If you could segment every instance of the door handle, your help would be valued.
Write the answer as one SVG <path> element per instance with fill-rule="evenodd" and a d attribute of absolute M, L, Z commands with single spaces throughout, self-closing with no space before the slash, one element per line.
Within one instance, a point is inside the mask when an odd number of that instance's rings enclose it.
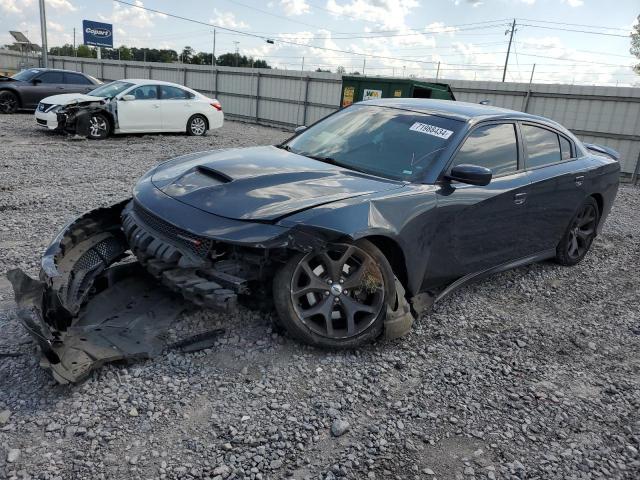
<path fill-rule="evenodd" d="M 584 175 L 580 175 L 575 177 L 575 183 L 578 187 L 582 185 L 584 181 Z"/>
<path fill-rule="evenodd" d="M 516 193 L 514 196 L 514 203 L 517 205 L 521 205 L 525 203 L 527 194 L 525 193 Z"/>

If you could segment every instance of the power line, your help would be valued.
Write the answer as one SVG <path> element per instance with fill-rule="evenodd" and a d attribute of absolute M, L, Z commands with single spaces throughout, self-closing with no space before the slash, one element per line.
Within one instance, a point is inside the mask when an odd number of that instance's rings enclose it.
<path fill-rule="evenodd" d="M 541 20 L 528 19 L 524 18 L 516 18 L 519 20 L 538 23 L 542 23 L 558 25 L 573 26 L 602 29 L 611 30 L 627 31 L 630 30 L 626 28 L 614 27 L 609 27 L 597 25 L 581 24 L 570 23 Z"/>
<path fill-rule="evenodd" d="M 522 26 L 526 26 L 534 28 L 546 29 L 560 31 L 574 32 L 581 33 L 598 35 L 605 36 L 617 37 L 622 38 L 629 38 L 629 34 L 625 35 L 609 33 L 583 30 L 571 29 L 556 27 L 528 24 L 524 23 L 518 25 Z"/>

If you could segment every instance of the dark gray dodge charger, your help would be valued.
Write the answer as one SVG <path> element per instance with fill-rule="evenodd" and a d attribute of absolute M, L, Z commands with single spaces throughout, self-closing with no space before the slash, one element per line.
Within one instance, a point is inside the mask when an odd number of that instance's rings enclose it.
<path fill-rule="evenodd" d="M 563 126 L 547 119 L 510 110 L 458 102 L 415 99 L 365 101 L 336 112 L 308 128 L 300 127 L 294 136 L 280 145 L 200 152 L 165 161 L 145 174 L 133 189 L 133 199 L 89 213 L 67 226 L 44 253 L 42 277 L 48 286 L 42 313 L 51 326 L 61 314 L 70 322 L 111 269 L 110 265 L 130 254 L 157 279 L 199 305 L 230 311 L 239 303 L 274 306 L 279 322 L 291 335 L 307 343 L 333 348 L 358 346 L 383 334 L 393 338 L 409 331 L 415 314 L 460 286 L 495 272 L 547 259 L 569 266 L 583 260 L 611 209 L 618 188 L 619 166 L 616 151 L 597 145 L 585 145 Z"/>

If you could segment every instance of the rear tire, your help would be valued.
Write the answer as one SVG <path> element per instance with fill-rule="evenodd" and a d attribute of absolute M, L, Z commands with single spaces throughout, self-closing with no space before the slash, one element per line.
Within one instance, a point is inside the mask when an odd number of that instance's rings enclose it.
<path fill-rule="evenodd" d="M 206 117 L 200 114 L 196 114 L 189 118 L 186 129 L 189 136 L 204 136 L 208 129 L 208 123 Z"/>
<path fill-rule="evenodd" d="M 110 124 L 108 119 L 106 116 L 99 113 L 94 113 L 90 115 L 89 121 L 88 132 L 87 138 L 93 140 L 101 140 L 107 138 L 109 134 L 110 130 Z"/>
<path fill-rule="evenodd" d="M 588 197 L 579 209 L 572 219 L 562 239 L 556 249 L 556 262 L 565 266 L 572 266 L 578 263 L 586 256 L 597 233 L 597 228 L 600 218 L 599 206 L 593 197 Z"/>
<path fill-rule="evenodd" d="M 291 336 L 307 344 L 334 349 L 356 348 L 372 341 L 382 333 L 388 301 L 395 301 L 396 294 L 393 271 L 385 256 L 377 247 L 367 240 L 360 240 L 354 243 L 332 244 L 321 250 L 293 255 L 277 273 L 273 283 L 273 293 L 276 310 L 279 316 L 279 321 Z"/>
<path fill-rule="evenodd" d="M 11 114 L 16 112 L 19 106 L 19 100 L 16 94 L 8 90 L 4 90 L 0 92 L 0 113 L 5 114 Z"/>

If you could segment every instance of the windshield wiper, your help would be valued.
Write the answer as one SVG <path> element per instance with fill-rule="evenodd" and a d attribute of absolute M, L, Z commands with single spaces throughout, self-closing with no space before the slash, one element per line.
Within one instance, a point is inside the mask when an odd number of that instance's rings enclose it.
<path fill-rule="evenodd" d="M 283 144 L 279 144 L 274 146 L 277 148 L 282 149 L 286 151 L 291 151 L 291 147 L 288 145 Z"/>

